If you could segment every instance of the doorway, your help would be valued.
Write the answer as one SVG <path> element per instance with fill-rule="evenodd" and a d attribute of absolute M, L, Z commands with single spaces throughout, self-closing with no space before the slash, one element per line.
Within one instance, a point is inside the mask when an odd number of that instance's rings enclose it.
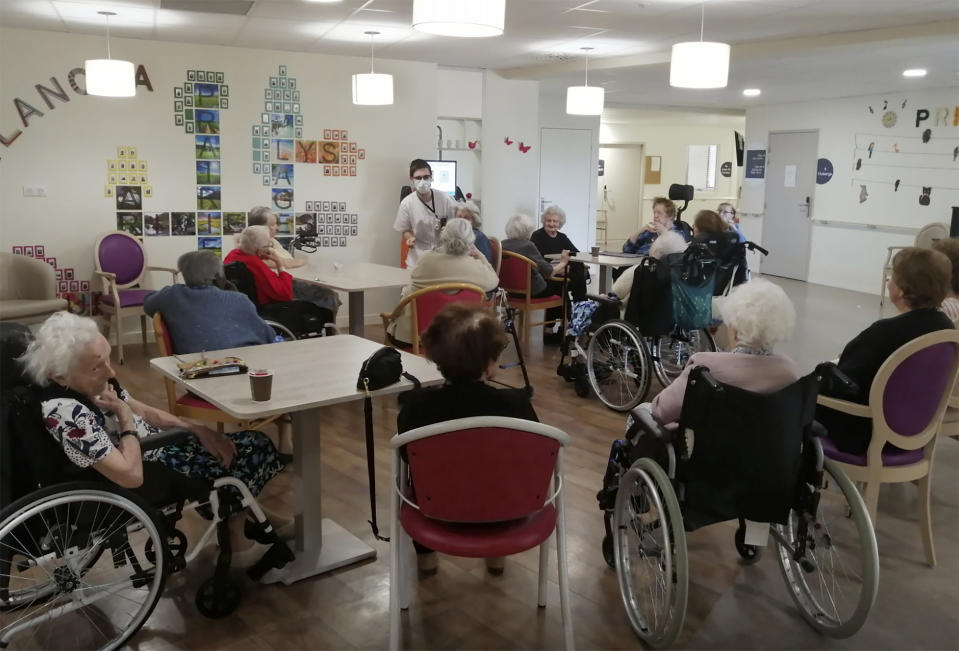
<path fill-rule="evenodd" d="M 770 253 L 762 262 L 762 273 L 804 281 L 808 279 L 811 234 L 812 200 L 815 190 L 816 167 L 818 151 L 818 131 L 797 131 L 793 132 L 770 132 L 766 156 L 765 201 L 762 244 Z"/>
<path fill-rule="evenodd" d="M 595 240 L 595 216 L 590 209 L 591 188 L 595 178 L 595 172 L 592 168 L 592 136 L 590 130 L 580 129 L 542 128 L 540 154 L 540 214 L 550 205 L 558 205 L 566 211 L 567 221 L 562 230 L 579 249 L 588 250 Z M 533 217 L 539 226 L 539 215 Z"/>
<path fill-rule="evenodd" d="M 599 156 L 603 175 L 598 177 L 597 209 L 597 240 L 604 249 L 618 251 L 625 240 L 638 230 L 642 217 L 643 167 L 644 144 L 625 144 L 609 145 L 600 145 Z M 602 240 L 603 231 L 599 227 L 604 216 L 606 221 L 605 244 Z"/>

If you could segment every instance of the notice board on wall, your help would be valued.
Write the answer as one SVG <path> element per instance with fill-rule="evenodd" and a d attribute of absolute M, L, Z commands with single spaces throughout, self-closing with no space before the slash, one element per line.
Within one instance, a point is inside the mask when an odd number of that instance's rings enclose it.
<path fill-rule="evenodd" d="M 661 156 L 645 156 L 644 169 L 644 182 L 647 184 L 661 184 L 661 166 L 662 168 Z"/>

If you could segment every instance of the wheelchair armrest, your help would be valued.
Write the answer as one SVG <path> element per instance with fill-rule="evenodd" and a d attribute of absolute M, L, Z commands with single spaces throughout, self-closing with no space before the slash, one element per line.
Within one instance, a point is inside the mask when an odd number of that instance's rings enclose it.
<path fill-rule="evenodd" d="M 843 372 L 839 368 L 835 363 L 830 361 L 821 363 L 816 367 L 814 372 L 820 383 L 820 388 L 827 387 L 830 393 L 839 392 L 849 395 L 854 395 L 858 392 L 859 388 L 857 384 Z"/>
<path fill-rule="evenodd" d="M 751 241 L 746 241 L 744 244 L 747 249 L 751 251 L 756 251 L 760 252 L 763 256 L 768 256 L 768 250 L 757 244 Z"/>
<path fill-rule="evenodd" d="M 601 304 L 613 305 L 614 304 L 621 304 L 622 302 L 621 298 L 613 296 L 588 294 L 587 293 L 586 298 L 594 301 Z"/>
<path fill-rule="evenodd" d="M 141 452 L 144 452 L 183 442 L 187 437 L 191 435 L 190 431 L 184 428 L 171 428 L 145 438 L 140 440 L 140 444 Z"/>
<path fill-rule="evenodd" d="M 654 436 L 663 442 L 668 443 L 672 440 L 674 433 L 657 420 L 647 409 L 637 406 L 630 411 L 634 424 L 628 433 L 630 438 L 638 428 Z"/>

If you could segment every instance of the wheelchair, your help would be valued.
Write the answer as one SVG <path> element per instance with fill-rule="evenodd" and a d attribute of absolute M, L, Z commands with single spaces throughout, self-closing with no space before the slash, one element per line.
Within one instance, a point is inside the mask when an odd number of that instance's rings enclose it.
<path fill-rule="evenodd" d="M 2 379 L 0 434 L 0 648 L 115 649 L 123 646 L 149 617 L 162 594 L 167 578 L 191 562 L 216 534 L 220 549 L 213 575 L 201 584 L 194 600 L 200 613 L 215 619 L 232 613 L 239 603 L 240 591 L 230 574 L 231 550 L 227 518 L 245 508 L 251 510 L 257 523 L 247 522 L 247 537 L 272 546 L 246 574 L 255 582 L 271 569 L 282 567 L 294 557 L 288 546 L 281 541 L 244 483 L 231 477 L 215 480 L 206 499 L 188 503 L 186 499 L 163 505 L 150 504 L 134 490 L 119 488 L 92 468 L 81 469 L 71 463 L 43 425 L 36 387 L 30 385 L 15 362 L 29 343 L 29 330 L 16 323 L 0 324 Z M 186 536 L 175 527 L 184 510 L 192 508 L 212 522 L 189 553 Z M 143 452 L 174 443 L 189 435 L 187 430 L 169 430 L 140 441 Z M 205 492 L 206 482 L 198 482 Z"/>
<path fill-rule="evenodd" d="M 740 522 L 733 541 L 745 564 L 758 561 L 770 526 L 777 560 L 790 595 L 806 621 L 821 634 L 842 639 L 855 634 L 866 621 L 877 594 L 879 566 L 875 534 L 863 500 L 851 481 L 823 453 L 818 437 L 824 431 L 813 419 L 819 384 L 827 374 L 849 384 L 832 364 L 821 364 L 812 374 L 773 394 L 758 394 L 716 382 L 704 366 L 691 371 L 678 429 L 667 430 L 643 408 L 634 409 L 627 437 L 614 443 L 603 487 L 597 496 L 603 513 L 606 532 L 602 550 L 607 563 L 616 570 L 621 596 L 632 628 L 648 647 L 669 647 L 683 628 L 688 595 L 689 569 L 685 532 L 729 519 Z"/>
<path fill-rule="evenodd" d="M 292 340 L 322 336 L 335 335 L 337 331 L 331 311 L 306 300 L 297 300 L 277 302 L 259 305 L 253 275 L 243 262 L 235 261 L 224 266 L 224 276 L 253 302 L 259 315 L 279 334 L 286 340 Z"/>

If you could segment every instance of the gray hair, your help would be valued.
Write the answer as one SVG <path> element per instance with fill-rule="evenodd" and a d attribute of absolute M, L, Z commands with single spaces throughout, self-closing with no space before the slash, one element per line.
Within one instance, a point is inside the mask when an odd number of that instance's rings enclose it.
<path fill-rule="evenodd" d="M 558 217 L 560 222 L 559 228 L 563 228 L 566 223 L 566 213 L 562 208 L 556 205 L 551 205 L 541 214 L 541 224 L 545 225 L 545 221 L 549 215 L 554 215 Z"/>
<path fill-rule="evenodd" d="M 256 255 L 259 250 L 270 246 L 271 239 L 268 227 L 263 225 L 256 225 L 245 228 L 237 238 L 237 246 L 245 253 L 251 255 Z"/>
<path fill-rule="evenodd" d="M 795 308 L 782 288 L 768 281 L 761 279 L 754 279 L 735 288 L 721 304 L 722 318 L 726 325 L 735 329 L 737 334 L 737 343 L 770 350 L 775 343 L 786 340 L 791 336 L 795 322 Z"/>
<path fill-rule="evenodd" d="M 505 232 L 508 238 L 513 239 L 529 239 L 531 235 L 535 230 L 535 226 L 531 218 L 522 214 L 518 214 L 511 217 L 507 222 L 505 228 Z"/>
<path fill-rule="evenodd" d="M 32 382 L 40 386 L 48 386 L 52 377 L 66 377 L 70 374 L 75 356 L 102 336 L 96 323 L 92 318 L 79 316 L 65 311 L 59 311 L 48 317 L 41 326 L 24 354 L 18 360 L 23 366 L 25 372 Z"/>
<path fill-rule="evenodd" d="M 685 251 L 688 245 L 682 235 L 675 231 L 670 230 L 657 237 L 649 248 L 649 255 L 654 258 L 659 259 L 671 254 Z"/>
<path fill-rule="evenodd" d="M 183 275 L 184 283 L 191 287 L 200 287 L 212 285 L 218 277 L 223 277 L 224 273 L 222 263 L 218 255 L 209 250 L 187 252 L 177 259 L 177 267 Z"/>
<path fill-rule="evenodd" d="M 464 210 L 470 213 L 470 218 L 475 228 L 480 229 L 482 226 L 482 220 L 479 208 L 476 203 L 471 200 L 468 200 L 464 202 L 457 203 L 456 208 L 457 211 Z"/>
<path fill-rule="evenodd" d="M 275 212 L 265 206 L 254 206 L 248 213 L 248 226 L 261 225 L 268 225 L 269 217 L 273 216 L 275 220 L 277 217 Z"/>
<path fill-rule="evenodd" d="M 437 249 L 441 252 L 453 255 L 464 255 L 468 253 L 475 241 L 475 235 L 473 232 L 472 224 L 466 220 L 461 218 L 453 218 L 448 220 L 446 225 L 442 230 L 440 234 Z"/>

